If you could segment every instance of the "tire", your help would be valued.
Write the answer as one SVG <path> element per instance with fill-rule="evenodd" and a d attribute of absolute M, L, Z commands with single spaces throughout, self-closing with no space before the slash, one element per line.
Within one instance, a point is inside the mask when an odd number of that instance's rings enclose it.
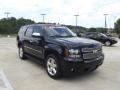
<path fill-rule="evenodd" d="M 49 76 L 54 79 L 57 79 L 61 77 L 61 71 L 60 64 L 57 57 L 55 55 L 51 54 L 47 56 L 46 61 L 46 71 Z"/>
<path fill-rule="evenodd" d="M 111 46 L 111 42 L 110 41 L 106 41 L 105 44 L 105 46 Z"/>
<path fill-rule="evenodd" d="M 20 45 L 19 48 L 19 55 L 20 59 L 25 60 L 26 58 L 24 50 L 22 45 Z"/>

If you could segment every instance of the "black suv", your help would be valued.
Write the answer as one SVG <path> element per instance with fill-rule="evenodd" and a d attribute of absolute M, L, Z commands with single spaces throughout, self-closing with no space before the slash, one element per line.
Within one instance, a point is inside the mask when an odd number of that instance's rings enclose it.
<path fill-rule="evenodd" d="M 36 57 L 41 60 L 45 60 L 46 70 L 49 76 L 53 78 L 57 78 L 64 74 L 64 73 L 73 72 L 78 72 L 82 70 L 87 70 L 91 71 L 94 70 L 103 63 L 104 56 L 102 51 L 102 47 L 101 43 L 98 42 L 93 40 L 82 38 L 77 37 L 75 33 L 74 33 L 69 29 L 67 27 L 58 25 L 40 24 L 34 24 L 32 25 L 22 26 L 19 31 L 17 36 L 17 40 L 19 51 L 19 56 L 21 59 L 25 59 L 28 55 Z"/>
<path fill-rule="evenodd" d="M 98 41 L 107 46 L 110 46 L 117 43 L 117 40 L 114 38 L 110 36 L 108 36 L 102 33 L 92 32 L 87 32 L 89 33 L 85 33 L 84 37 L 92 39 Z"/>

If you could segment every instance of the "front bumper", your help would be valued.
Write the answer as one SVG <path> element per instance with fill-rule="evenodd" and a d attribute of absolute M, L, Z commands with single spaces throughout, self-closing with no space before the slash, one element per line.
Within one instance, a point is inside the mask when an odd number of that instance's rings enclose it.
<path fill-rule="evenodd" d="M 118 41 L 116 40 L 114 40 L 110 43 L 112 43 L 112 45 L 118 43 Z"/>
<path fill-rule="evenodd" d="M 104 55 L 103 55 L 100 57 L 95 59 L 89 60 L 78 61 L 74 62 L 75 61 L 70 61 L 62 60 L 61 65 L 62 70 L 64 73 L 75 72 L 79 72 L 83 71 L 88 70 L 99 67 L 101 64 L 102 66 L 102 64 L 104 60 Z"/>

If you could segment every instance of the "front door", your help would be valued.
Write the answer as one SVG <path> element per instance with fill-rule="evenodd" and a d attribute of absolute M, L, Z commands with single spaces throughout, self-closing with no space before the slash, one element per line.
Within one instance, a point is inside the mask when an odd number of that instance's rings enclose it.
<path fill-rule="evenodd" d="M 39 58 L 43 58 L 44 42 L 43 35 L 43 31 L 42 27 L 38 26 L 34 26 L 33 29 L 33 33 L 40 33 L 40 37 L 36 37 L 32 36 L 31 42 L 31 46 L 33 50 L 33 52 L 32 52 L 35 56 Z"/>

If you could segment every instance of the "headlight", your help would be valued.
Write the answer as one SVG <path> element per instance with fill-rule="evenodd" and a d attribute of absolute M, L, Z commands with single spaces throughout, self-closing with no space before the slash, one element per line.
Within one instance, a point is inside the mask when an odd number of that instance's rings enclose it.
<path fill-rule="evenodd" d="M 80 58 L 79 50 L 77 49 L 70 49 L 69 52 L 69 57 L 74 58 Z"/>
<path fill-rule="evenodd" d="M 83 61 L 81 57 L 81 54 L 79 49 L 69 49 L 65 48 L 65 58 L 64 59 L 68 61 Z"/>
<path fill-rule="evenodd" d="M 70 55 L 77 55 L 79 52 L 79 50 L 75 49 L 70 49 L 69 51 Z"/>

